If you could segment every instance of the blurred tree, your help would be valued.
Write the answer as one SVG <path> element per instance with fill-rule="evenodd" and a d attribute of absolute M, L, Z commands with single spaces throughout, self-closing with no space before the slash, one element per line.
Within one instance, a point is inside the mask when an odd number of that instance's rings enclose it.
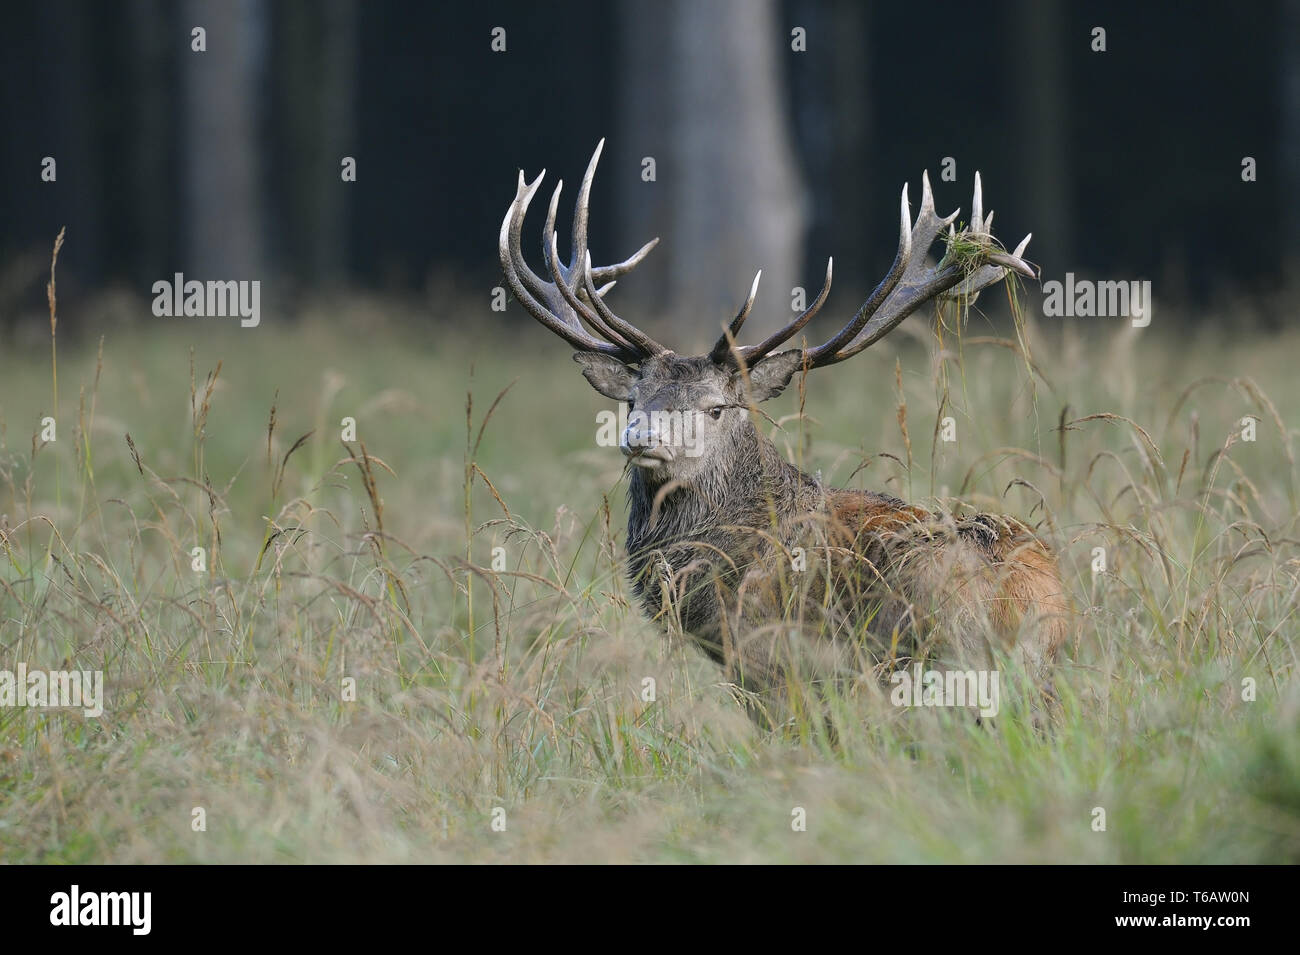
<path fill-rule="evenodd" d="M 37 8 L 36 34 L 43 42 L 48 58 L 39 95 L 29 97 L 40 118 L 41 148 L 30 155 L 22 180 L 39 189 L 36 163 L 46 153 L 56 159 L 58 178 L 55 190 L 60 201 L 57 216 L 46 221 L 43 245 L 48 248 L 59 228 L 67 225 L 78 246 L 73 260 L 81 264 L 79 279 L 86 284 L 101 281 L 106 273 L 102 243 L 104 192 L 102 148 L 96 137 L 98 116 L 95 106 L 97 43 L 90 33 L 94 27 L 87 16 L 67 16 L 68 10 L 40 3 Z"/>
<path fill-rule="evenodd" d="M 1069 199 L 1070 167 L 1068 141 L 1070 111 L 1061 48 L 1068 41 L 1063 32 L 1062 0 L 1020 0 L 1009 10 L 1019 39 L 1015 47 L 1023 53 L 1023 71 L 1013 72 L 1011 102 L 1018 104 L 1020 156 L 1017 167 L 1023 170 L 1025 194 L 1021 208 L 1033 210 L 1034 236 L 1030 257 L 1033 261 L 1048 264 L 1053 274 L 1076 267 L 1073 245 L 1074 224 Z"/>
<path fill-rule="evenodd" d="M 1068 270 L 1158 277 L 1166 300 L 1187 276 L 1187 295 L 1217 289 L 1265 292 L 1295 273 L 1284 229 L 1300 202 L 1300 0 L 1235 5 L 1189 2 L 1176 17 L 1150 4 L 1015 0 L 1003 11 L 940 0 L 925 8 L 932 25 L 919 30 L 912 7 L 847 0 L 616 0 L 570 0 L 563 17 L 530 0 L 483 5 L 343 0 L 122 0 L 43 0 L 6 6 L 0 52 L 0 324 L 12 321 L 12 302 L 43 309 L 40 265 L 60 225 L 69 229 L 60 267 L 69 331 L 76 327 L 75 295 L 118 280 L 147 294 L 149 281 L 178 268 L 202 278 L 260 276 L 269 264 L 303 283 L 342 281 L 409 293 L 437 272 L 476 286 L 496 281 L 495 236 L 516 168 L 549 168 L 572 181 L 599 135 L 611 137 L 594 202 L 596 255 L 611 260 L 657 233 L 666 242 L 618 292 L 618 303 L 649 297 L 681 327 L 673 343 L 706 341 L 742 298 L 757 267 L 766 271 L 754 332 L 788 314 L 791 285 L 816 290 L 826 254 L 837 256 L 835 311 L 877 279 L 892 254 L 896 190 L 938 161 L 957 155 L 962 186 L 935 184 L 945 210 L 965 202 L 972 169 L 983 168 L 1004 229 L 1036 232 L 1030 255 L 1056 276 Z M 360 180 L 347 186 L 338 179 L 341 156 L 357 156 Z M 1093 53 L 1089 34 L 1097 23 L 1109 28 L 1109 51 Z M 1239 163 L 1246 154 L 1258 160 L 1258 183 L 1242 183 Z M 509 29 L 509 52 L 494 52 L 488 40 L 498 24 Z M 192 27 L 206 28 L 207 52 L 190 52 Z M 57 182 L 39 178 L 45 156 L 57 158 Z M 790 29 L 805 27 L 807 52 L 792 51 Z M 656 159 L 655 182 L 640 179 L 645 157 Z"/>
<path fill-rule="evenodd" d="M 178 57 L 189 52 L 175 49 L 187 31 L 179 30 L 173 8 L 164 0 L 131 0 L 128 10 L 130 56 L 124 57 L 129 75 L 126 122 L 130 128 L 129 193 L 129 220 L 123 223 L 133 239 L 123 251 L 130 257 L 130 273 L 146 288 L 167 269 L 176 265 L 166 254 L 176 238 L 169 227 L 175 224 L 170 212 L 173 196 L 168 186 L 174 183 L 174 167 L 168 146 L 173 132 L 173 103 L 168 91 Z"/>
<path fill-rule="evenodd" d="M 871 278 L 866 267 L 883 221 L 886 242 L 892 237 L 897 202 L 880 203 L 883 220 L 873 218 L 874 165 L 871 90 L 870 6 L 855 0 L 789 0 L 789 24 L 807 27 L 810 46 L 807 55 L 792 57 L 790 74 L 791 108 L 795 123 L 797 150 L 811 197 L 806 281 L 815 281 L 817 266 L 832 254 L 839 264 L 834 287 L 846 300 L 855 298 Z"/>
<path fill-rule="evenodd" d="M 1280 34 L 1282 38 L 1280 62 L 1280 118 L 1281 133 L 1278 151 L 1280 167 L 1277 171 L 1277 179 L 1281 185 L 1283 208 L 1279 210 L 1278 220 L 1286 223 L 1300 221 L 1300 0 L 1284 0 L 1281 12 Z M 1295 266 L 1300 260 L 1300 255 L 1288 249 L 1287 259 L 1283 264 L 1293 285 L 1300 281 L 1295 272 Z"/>
<path fill-rule="evenodd" d="M 261 81 L 264 46 L 267 38 L 267 6 L 255 0 L 186 0 L 182 14 L 183 37 L 175 38 L 191 47 L 181 56 L 184 193 L 185 259 L 177 266 L 197 279 L 261 279 L 266 266 L 262 214 L 262 139 L 259 122 L 264 94 Z M 196 26 L 206 30 L 206 52 L 194 52 L 190 35 Z"/>
<path fill-rule="evenodd" d="M 348 155 L 360 161 L 355 116 L 359 53 L 356 0 L 293 0 L 273 7 L 275 45 L 278 52 L 274 111 L 281 148 L 274 170 L 277 180 L 284 182 L 282 223 L 291 224 L 275 238 L 289 260 L 284 263 L 298 279 L 314 284 L 343 284 L 349 280 L 348 187 L 341 179 L 341 160 Z"/>
<path fill-rule="evenodd" d="M 744 298 L 756 269 L 763 268 L 765 293 L 751 321 L 755 330 L 776 327 L 789 308 L 791 286 L 811 284 L 810 300 L 820 286 L 820 274 L 809 279 L 800 272 L 807 206 L 790 142 L 791 128 L 784 98 L 783 58 L 796 55 L 778 17 L 776 0 L 672 0 L 657 4 L 623 0 L 618 7 L 621 31 L 619 127 L 614 163 L 623 234 L 619 249 L 633 249 L 651 233 L 665 237 L 664 246 L 645 263 L 656 306 L 670 318 L 672 343 L 680 349 L 710 341 Z M 655 182 L 643 182 L 646 158 L 654 159 Z M 636 287 L 646 288 L 646 275 Z"/>

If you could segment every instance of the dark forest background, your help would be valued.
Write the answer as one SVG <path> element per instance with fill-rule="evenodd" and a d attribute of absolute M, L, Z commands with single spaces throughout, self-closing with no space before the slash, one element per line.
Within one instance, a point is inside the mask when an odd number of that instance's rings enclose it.
<path fill-rule="evenodd" d="M 1294 247 L 1284 223 L 1300 220 L 1300 1 L 1069 4 L 1060 0 L 907 4 L 814 0 L 427 3 L 302 0 L 207 2 L 48 0 L 5 5 L 0 43 L 0 325 L 43 305 L 42 272 L 54 234 L 68 226 L 59 292 L 71 297 L 118 285 L 147 299 L 151 282 L 181 270 L 196 278 L 270 278 L 272 301 L 339 287 L 416 295 L 436 286 L 483 290 L 497 282 L 496 237 L 519 167 L 575 184 L 598 138 L 609 137 L 593 197 L 592 236 L 598 259 L 621 258 L 656 233 L 665 241 L 622 292 L 668 314 L 735 305 L 759 266 L 782 283 L 818 286 L 826 255 L 835 255 L 837 286 L 868 287 L 886 268 L 896 241 L 897 190 L 928 168 L 943 210 L 968 205 L 972 174 L 980 168 L 1004 240 L 1035 232 L 1030 255 L 1051 279 L 1067 272 L 1157 280 L 1157 295 L 1182 300 L 1275 290 L 1285 284 Z M 340 181 L 341 157 L 356 157 L 357 182 Z M 941 161 L 956 159 L 957 183 L 938 183 Z M 43 157 L 57 158 L 57 182 L 40 181 Z M 205 27 L 207 52 L 191 51 L 192 27 Z M 641 160 L 656 157 L 656 182 L 641 181 Z M 1242 182 L 1244 156 L 1257 160 L 1258 181 Z M 1106 29 L 1106 52 L 1093 52 L 1092 29 Z M 806 52 L 790 49 L 795 27 L 806 30 Z M 506 52 L 492 50 L 493 28 L 505 28 Z"/>

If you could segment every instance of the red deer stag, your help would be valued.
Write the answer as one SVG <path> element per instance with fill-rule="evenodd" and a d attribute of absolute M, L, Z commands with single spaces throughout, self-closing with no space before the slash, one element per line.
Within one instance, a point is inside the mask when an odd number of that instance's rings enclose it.
<path fill-rule="evenodd" d="M 994 666 L 1000 653 L 1046 691 L 1050 666 L 1067 632 L 1068 606 L 1053 554 L 1025 525 L 1005 517 L 935 512 L 874 491 L 831 488 L 788 462 L 750 418 L 755 404 L 782 393 L 794 375 L 847 360 L 881 339 L 911 313 L 937 297 L 971 299 L 979 290 L 1003 280 L 1009 270 L 1034 278 L 1034 269 L 1021 258 L 1029 236 L 1010 254 L 990 236 L 992 213 L 984 216 L 978 172 L 969 224 L 961 233 L 951 228 L 957 214 L 937 216 L 926 176 L 917 220 L 911 222 L 907 186 L 902 191 L 899 248 L 888 274 L 842 329 L 819 347 L 776 350 L 801 332 L 826 302 L 831 283 L 831 262 L 816 300 L 790 323 L 755 346 L 735 343 L 757 293 L 757 276 L 746 301 L 707 355 L 679 356 L 612 312 L 603 298 L 616 279 L 633 269 L 655 246 L 656 238 L 620 264 L 593 268 L 588 250 L 588 198 L 603 139 L 578 189 L 569 264 L 560 260 L 555 227 L 562 182 L 551 197 L 541 248 L 549 281 L 532 271 L 521 253 L 522 221 L 545 173 L 529 184 L 522 174 L 499 235 L 499 257 L 511 292 L 533 317 L 578 350 L 573 357 L 598 393 L 629 405 L 629 423 L 619 442 L 630 468 L 627 548 L 633 588 L 648 615 L 681 629 L 755 698 L 785 698 L 796 681 L 814 684 L 872 672 L 882 677 L 905 661 L 925 659 L 947 669 Z M 927 251 L 946 228 L 948 248 L 962 253 L 927 265 Z"/>

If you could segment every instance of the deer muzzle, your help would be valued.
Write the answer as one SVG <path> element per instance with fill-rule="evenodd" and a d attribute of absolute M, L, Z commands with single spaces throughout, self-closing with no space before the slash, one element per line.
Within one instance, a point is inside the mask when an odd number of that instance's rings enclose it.
<path fill-rule="evenodd" d="M 634 464 L 647 467 L 656 467 L 671 460 L 674 456 L 672 448 L 664 443 L 659 430 L 652 421 L 642 416 L 642 420 L 632 420 L 622 433 L 620 440 L 620 450 Z"/>

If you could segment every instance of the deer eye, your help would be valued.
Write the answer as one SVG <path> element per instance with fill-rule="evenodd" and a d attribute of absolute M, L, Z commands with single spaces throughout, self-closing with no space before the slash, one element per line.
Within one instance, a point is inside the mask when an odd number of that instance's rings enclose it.
<path fill-rule="evenodd" d="M 725 409 L 725 406 L 716 406 L 708 410 L 711 417 L 715 419 L 719 419 Z"/>

